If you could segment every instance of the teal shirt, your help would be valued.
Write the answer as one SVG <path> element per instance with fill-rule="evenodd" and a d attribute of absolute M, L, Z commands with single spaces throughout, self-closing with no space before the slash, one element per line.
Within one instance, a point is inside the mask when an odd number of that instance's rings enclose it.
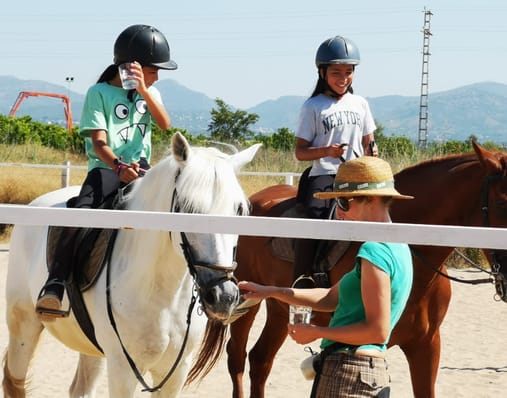
<path fill-rule="evenodd" d="M 90 87 L 87 93 L 81 117 L 79 134 L 85 137 L 86 152 L 89 158 L 88 171 L 97 168 L 110 168 L 99 159 L 94 151 L 92 141 L 90 137 L 90 131 L 99 129 L 106 131 L 108 144 L 117 157 L 127 163 L 138 162 L 141 157 L 145 157 L 149 163 L 151 155 L 151 141 L 152 117 L 143 98 L 136 91 L 131 102 L 127 97 L 127 91 L 122 88 L 103 82 Z M 156 88 L 152 86 L 148 90 L 162 104 L 161 95 Z"/>
<path fill-rule="evenodd" d="M 360 263 L 361 259 L 367 260 L 388 274 L 391 281 L 391 308 L 389 337 L 380 348 L 384 352 L 391 333 L 401 316 L 409 297 L 411 291 L 413 278 L 413 269 L 411 253 L 407 244 L 393 243 L 366 242 L 362 244 L 357 255 L 354 268 L 348 273 L 343 276 L 339 283 L 339 303 L 329 324 L 330 327 L 338 327 L 365 321 L 365 312 L 361 294 L 361 276 Z M 321 345 L 322 350 L 336 342 L 335 341 L 323 339 Z M 379 345 L 364 345 L 359 348 L 379 348 Z"/>

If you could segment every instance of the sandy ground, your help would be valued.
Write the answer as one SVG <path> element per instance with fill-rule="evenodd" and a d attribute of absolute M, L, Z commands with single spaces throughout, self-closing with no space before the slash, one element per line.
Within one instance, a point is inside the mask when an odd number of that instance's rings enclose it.
<path fill-rule="evenodd" d="M 493 301 L 494 289 L 493 284 L 473 286 L 452 282 L 453 290 L 452 302 L 442 328 L 442 354 L 436 390 L 438 397 L 469 397 L 480 398 L 506 396 L 507 386 L 507 303 Z M 77 354 L 61 345 L 51 335 L 43 333 L 40 345 L 32 364 L 32 387 L 30 397 L 65 397 L 77 363 Z M 289 339 L 284 344 L 277 357 L 267 384 L 266 396 L 272 398 L 307 397 L 311 388 L 311 382 L 305 380 L 299 370 L 299 364 L 308 354 L 303 351 L 303 347 L 298 345 Z M 204 397 L 209 398 L 221 398 L 231 396 L 232 389 L 226 366 L 226 358 L 225 353 L 220 363 L 202 383 L 188 387 L 180 396 L 185 398 Z M 407 362 L 399 349 L 395 347 L 387 351 L 392 380 L 392 397 L 412 397 Z M 3 313 L 0 325 L 0 347 L 6 347 L 8 337 L 5 322 L 5 280 L 8 258 L 8 247 L 0 247 L 0 307 Z M 250 346 L 259 333 L 264 314 L 260 314 L 251 333 Z M 450 273 L 461 278 L 473 278 L 479 276 L 471 271 L 461 271 L 451 270 Z M 106 374 L 103 375 L 98 392 L 98 397 L 107 397 Z M 137 390 L 135 398 L 150 396 Z M 248 380 L 245 380 L 245 388 L 249 387 Z"/>

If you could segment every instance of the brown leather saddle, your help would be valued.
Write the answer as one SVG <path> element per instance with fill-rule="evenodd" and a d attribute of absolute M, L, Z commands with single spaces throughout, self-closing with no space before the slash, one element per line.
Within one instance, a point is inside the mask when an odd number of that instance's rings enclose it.
<path fill-rule="evenodd" d="M 319 287 L 329 287 L 330 283 L 328 273 L 335 266 L 351 245 L 351 241 L 342 241 L 320 240 L 312 269 L 313 278 Z M 269 240 L 272 255 L 280 259 L 293 263 L 294 259 L 295 238 L 274 237 Z M 305 218 L 306 216 L 299 203 L 292 199 L 280 203 L 271 210 L 268 216 L 274 216 L 292 218 Z M 329 214 L 335 214 L 334 209 Z"/>
<path fill-rule="evenodd" d="M 74 247 L 71 276 L 65 283 L 65 287 L 70 303 L 70 307 L 68 311 L 72 310 L 73 314 L 84 333 L 97 349 L 102 352 L 102 350 L 96 339 L 93 325 L 83 297 L 83 293 L 95 284 L 95 283 L 108 262 L 112 251 L 117 233 L 117 229 L 81 228 L 76 239 Z M 49 226 L 48 231 L 46 253 L 46 261 L 49 272 L 51 266 L 54 262 L 56 248 L 61 234 L 66 232 L 65 227 L 57 226 Z M 108 201 L 100 208 L 111 209 L 121 209 L 124 205 L 118 205 L 119 201 L 117 197 Z M 67 207 L 72 207 L 74 197 L 67 202 Z"/>
<path fill-rule="evenodd" d="M 73 256 L 72 272 L 73 276 L 71 283 L 76 285 L 80 292 L 84 292 L 90 288 L 94 284 L 104 267 L 106 258 L 107 248 L 115 230 L 113 229 L 82 228 L 78 235 Z M 57 244 L 62 233 L 65 233 L 65 227 L 55 226 L 49 226 L 48 233 L 46 255 L 47 266 L 49 271 L 51 266 L 54 262 L 54 258 Z"/>

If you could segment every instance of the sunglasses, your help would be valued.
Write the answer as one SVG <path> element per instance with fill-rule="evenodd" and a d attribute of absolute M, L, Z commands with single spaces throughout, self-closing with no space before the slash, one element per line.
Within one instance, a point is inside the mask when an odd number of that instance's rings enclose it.
<path fill-rule="evenodd" d="M 350 202 L 354 200 L 354 198 L 345 198 L 341 197 L 335 199 L 338 208 L 344 212 L 348 212 L 350 209 Z"/>

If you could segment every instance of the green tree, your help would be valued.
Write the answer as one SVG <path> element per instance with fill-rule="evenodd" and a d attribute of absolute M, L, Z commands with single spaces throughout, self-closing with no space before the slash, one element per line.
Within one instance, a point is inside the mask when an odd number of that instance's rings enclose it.
<path fill-rule="evenodd" d="M 240 143 L 247 139 L 254 137 L 254 133 L 249 127 L 258 121 L 259 117 L 257 114 L 251 114 L 242 110 L 232 111 L 229 105 L 228 105 L 220 98 L 215 99 L 216 107 L 211 110 L 211 121 L 208 127 L 208 131 L 214 140 L 233 143 Z"/>

